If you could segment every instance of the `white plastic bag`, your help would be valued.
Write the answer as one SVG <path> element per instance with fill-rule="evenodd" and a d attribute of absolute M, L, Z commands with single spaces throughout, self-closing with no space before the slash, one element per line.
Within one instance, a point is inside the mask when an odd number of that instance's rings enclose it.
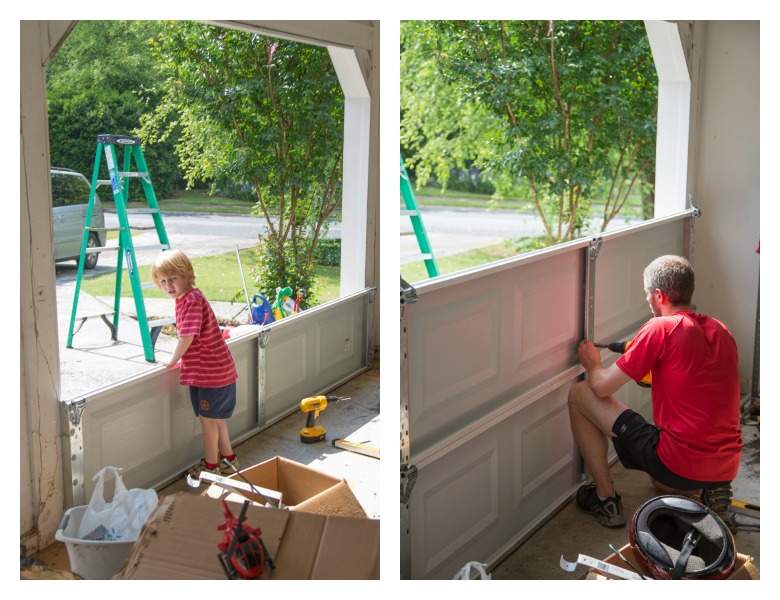
<path fill-rule="evenodd" d="M 491 575 L 486 570 L 487 565 L 474 561 L 472 561 L 463 566 L 453 579 L 456 580 L 470 580 L 474 579 L 483 580 L 491 580 Z M 476 572 L 476 577 L 473 576 L 472 571 Z"/>
<path fill-rule="evenodd" d="M 151 513 L 158 506 L 158 498 L 155 489 L 127 489 L 122 481 L 120 468 L 109 466 L 104 468 L 93 477 L 93 481 L 98 481 L 79 527 L 78 536 L 83 539 L 106 541 L 133 541 L 137 539 L 144 524 Z M 107 472 L 113 472 L 115 481 L 114 499 L 107 503 L 104 496 L 104 483 Z"/>

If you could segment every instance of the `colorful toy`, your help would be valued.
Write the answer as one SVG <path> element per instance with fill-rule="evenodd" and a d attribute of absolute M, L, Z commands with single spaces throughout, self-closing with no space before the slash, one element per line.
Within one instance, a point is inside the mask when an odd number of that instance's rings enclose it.
<path fill-rule="evenodd" d="M 273 310 L 267 298 L 260 294 L 255 294 L 253 298 L 253 302 L 251 306 L 251 324 L 263 325 L 272 323 L 275 319 Z"/>
<path fill-rule="evenodd" d="M 296 301 L 295 299 L 294 305 L 293 312 L 298 314 L 302 310 L 300 305 L 301 301 L 305 296 L 305 290 L 300 288 L 297 292 Z"/>
<path fill-rule="evenodd" d="M 273 314 L 276 320 L 280 320 L 290 315 L 290 313 L 285 306 L 285 300 L 290 298 L 292 294 L 292 290 L 289 286 L 284 288 L 277 288 L 277 296 L 276 301 L 272 307 Z"/>

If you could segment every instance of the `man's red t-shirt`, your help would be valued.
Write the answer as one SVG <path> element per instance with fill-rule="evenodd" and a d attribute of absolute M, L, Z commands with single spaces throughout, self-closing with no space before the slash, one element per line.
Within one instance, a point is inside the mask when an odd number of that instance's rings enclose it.
<path fill-rule="evenodd" d="M 619 357 L 616 363 L 620 369 L 635 381 L 639 381 L 650 371 L 654 423 L 661 429 L 657 450 L 660 459 L 671 471 L 685 478 L 706 482 L 731 481 L 737 474 L 743 444 L 740 429 L 740 387 L 736 344 L 728 329 L 716 319 L 689 311 L 681 311 L 669 316 L 653 318 L 643 326 L 625 353 Z"/>
<path fill-rule="evenodd" d="M 237 373 L 234 361 L 225 341 L 216 318 L 206 298 L 199 289 L 195 288 L 176 300 L 176 323 L 178 335 L 182 337 L 194 335 L 193 341 L 181 359 L 180 384 L 209 388 L 223 387 L 237 381 Z"/>

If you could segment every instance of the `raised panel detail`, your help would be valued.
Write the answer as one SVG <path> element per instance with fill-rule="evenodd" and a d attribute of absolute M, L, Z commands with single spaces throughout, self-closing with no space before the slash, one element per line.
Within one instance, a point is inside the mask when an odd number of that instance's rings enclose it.
<path fill-rule="evenodd" d="M 346 360 L 350 360 L 356 355 L 356 346 L 361 342 L 357 338 L 357 331 L 354 312 L 341 311 L 341 313 L 316 324 L 316 337 L 318 341 L 320 370 L 327 370 Z"/>
<path fill-rule="evenodd" d="M 412 528 L 420 528 L 424 532 L 419 549 L 426 573 L 432 571 L 451 558 L 453 554 L 487 533 L 499 520 L 499 495 L 500 479 L 497 440 L 486 445 L 483 441 L 458 450 L 442 464 L 432 465 L 420 474 L 412 496 L 419 511 L 415 510 L 416 519 L 412 521 Z"/>
<path fill-rule="evenodd" d="M 498 323 L 499 306 L 497 292 L 491 291 L 482 296 L 468 296 L 448 304 L 439 306 L 433 311 L 416 316 L 419 326 L 415 328 L 414 342 L 410 342 L 410 366 L 415 383 L 415 396 L 421 400 L 416 406 L 416 418 L 423 419 L 433 416 L 445 403 L 451 407 L 458 399 L 468 395 L 476 388 L 492 384 L 498 373 L 500 333 Z"/>
<path fill-rule="evenodd" d="M 91 433 L 89 440 L 95 454 L 89 457 L 99 471 L 103 466 L 114 466 L 130 470 L 171 449 L 172 441 L 170 433 L 170 396 L 166 393 L 158 393 L 120 403 L 110 403 L 103 408 L 92 412 L 86 425 Z"/>
<path fill-rule="evenodd" d="M 575 309 L 578 304 L 577 274 L 570 271 L 551 270 L 530 280 L 524 280 L 515 287 L 515 315 L 512 333 L 516 344 L 516 360 L 520 363 L 533 360 L 566 344 L 571 344 L 576 330 L 577 317 Z"/>
<path fill-rule="evenodd" d="M 309 340 L 306 329 L 298 330 L 290 329 L 271 333 L 272 343 L 269 343 L 266 355 L 268 391 L 267 393 L 274 396 L 281 395 L 293 388 L 301 381 L 305 380 L 307 375 L 307 358 L 309 354 L 308 344 Z"/>

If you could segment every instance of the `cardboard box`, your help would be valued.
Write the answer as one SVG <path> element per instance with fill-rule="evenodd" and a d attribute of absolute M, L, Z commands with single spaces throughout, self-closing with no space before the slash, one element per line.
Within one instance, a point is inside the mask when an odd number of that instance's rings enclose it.
<path fill-rule="evenodd" d="M 378 579 L 380 571 L 379 560 L 379 520 L 328 516 L 298 511 L 271 509 L 250 504 L 246 514 L 246 524 L 261 531 L 261 537 L 275 565 L 273 570 L 266 564 L 260 579 Z M 227 579 L 219 558 L 218 544 L 223 540 L 223 532 L 216 528 L 226 521 L 222 502 L 202 495 L 180 492 L 162 498 L 157 509 L 150 517 L 123 565 L 113 579 Z M 239 517 L 241 505 L 227 502 L 235 518 Z"/>
<path fill-rule="evenodd" d="M 756 580 L 760 579 L 758 570 L 752 561 L 752 557 L 737 552 L 737 556 L 734 569 L 727 579 L 732 580 Z M 629 561 L 646 576 L 650 575 L 641 565 L 634 550 L 630 545 L 627 544 L 619 550 L 623 555 Z M 602 560 L 609 564 L 633 571 L 617 554 L 614 553 Z M 606 574 L 592 567 L 584 579 L 592 580 L 615 579 L 615 577 Z"/>
<path fill-rule="evenodd" d="M 360 518 L 366 518 L 367 515 L 345 481 L 296 462 L 278 456 L 267 461 L 241 471 L 244 478 L 254 485 L 281 493 L 281 501 L 286 509 L 324 515 Z M 266 504 L 263 498 L 257 494 L 241 490 L 228 490 L 217 484 L 212 484 L 203 494 L 214 499 L 226 499 L 233 502 L 242 502 L 248 498 L 260 507 Z M 227 479 L 243 482 L 242 478 L 235 474 Z"/>

